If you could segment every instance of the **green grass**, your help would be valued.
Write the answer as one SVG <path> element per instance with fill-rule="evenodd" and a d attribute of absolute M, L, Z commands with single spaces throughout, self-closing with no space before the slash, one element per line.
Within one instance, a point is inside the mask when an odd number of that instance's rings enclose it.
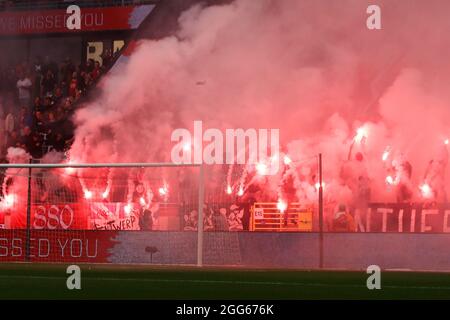
<path fill-rule="evenodd" d="M 286 270 L 272 270 L 228 268 L 160 267 L 137 265 L 80 265 L 82 272 L 82 290 L 68 290 L 66 286 L 66 264 L 36 264 L 19 263 L 15 264 L 0 264 L 0 299 L 450 299 L 450 273 L 382 272 L 382 290 L 367 290 L 366 285 L 367 274 L 363 272 Z"/>

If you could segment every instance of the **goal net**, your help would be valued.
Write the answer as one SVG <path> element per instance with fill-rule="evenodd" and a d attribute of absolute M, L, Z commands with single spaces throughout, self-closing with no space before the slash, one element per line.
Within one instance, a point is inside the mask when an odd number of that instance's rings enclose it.
<path fill-rule="evenodd" d="M 203 168 L 197 165 L 153 164 L 2 164 L 0 203 L 0 261 L 103 262 L 144 262 L 168 264 L 177 263 L 202 264 L 203 216 Z M 159 231 L 155 232 L 137 232 L 133 231 Z"/>

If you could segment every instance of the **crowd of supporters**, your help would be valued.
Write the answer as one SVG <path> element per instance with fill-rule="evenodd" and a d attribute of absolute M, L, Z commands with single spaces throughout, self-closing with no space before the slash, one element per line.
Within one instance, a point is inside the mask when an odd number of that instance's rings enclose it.
<path fill-rule="evenodd" d="M 75 110 L 76 103 L 99 78 L 102 73 L 111 64 L 114 57 L 109 50 L 104 54 L 102 67 L 98 62 L 91 60 L 77 64 L 67 58 L 63 61 L 57 62 L 48 57 L 36 57 L 32 63 L 7 64 L 0 66 L 0 155 L 3 159 L 9 147 L 20 147 L 26 150 L 33 158 L 38 159 L 48 152 L 53 150 L 63 152 L 69 147 L 73 139 L 74 129 L 72 121 L 72 116 Z"/>

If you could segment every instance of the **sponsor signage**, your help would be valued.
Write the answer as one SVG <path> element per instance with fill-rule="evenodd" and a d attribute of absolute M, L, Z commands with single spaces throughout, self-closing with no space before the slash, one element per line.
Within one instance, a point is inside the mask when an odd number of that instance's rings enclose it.
<path fill-rule="evenodd" d="M 55 230 L 51 231 L 45 230 L 31 230 L 29 245 L 30 250 L 29 261 L 36 262 L 93 262 L 91 263 L 107 262 L 110 254 L 109 250 L 113 247 L 115 242 L 112 239 L 116 236 L 116 232 L 103 231 L 105 232 L 87 231 L 69 231 Z M 0 230 L 0 261 L 26 261 L 26 252 L 27 240 L 26 230 Z"/>
<path fill-rule="evenodd" d="M 371 232 L 417 233 L 450 233 L 450 204 L 440 204 L 431 206 L 423 203 L 399 204 L 371 203 L 366 214 L 361 216 L 361 220 L 359 226 L 360 231 Z"/>
<path fill-rule="evenodd" d="M 67 20 L 70 16 L 65 9 L 37 11 L 17 11 L 7 12 L 9 11 L 0 12 L 0 35 L 36 34 L 53 33 L 67 33 L 118 30 L 130 30 L 138 28 L 139 26 L 150 13 L 153 9 L 155 5 L 142 5 L 138 6 L 116 7 L 92 8 L 81 8 L 81 26 L 80 30 L 67 28 Z"/>

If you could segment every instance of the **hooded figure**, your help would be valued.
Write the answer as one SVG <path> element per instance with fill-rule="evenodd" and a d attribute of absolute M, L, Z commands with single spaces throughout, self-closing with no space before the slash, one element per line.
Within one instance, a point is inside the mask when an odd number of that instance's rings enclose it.
<path fill-rule="evenodd" d="M 153 193 L 149 183 L 145 176 L 145 171 L 142 169 L 136 169 L 130 176 L 128 180 L 128 190 L 127 203 L 133 203 L 137 204 L 142 207 L 148 207 L 152 203 L 153 197 Z"/>
<path fill-rule="evenodd" d="M 144 208 L 141 213 L 141 214 L 139 218 L 139 224 L 140 230 L 145 231 L 147 231 L 152 230 L 153 226 L 153 218 L 152 213 L 149 209 L 145 208 Z"/>
<path fill-rule="evenodd" d="M 436 202 L 441 203 L 445 203 L 447 200 L 446 189 L 445 185 L 446 175 L 446 168 L 448 161 L 448 150 L 446 145 L 439 149 L 436 155 L 435 159 L 431 160 L 429 163 L 424 176 L 424 183 L 428 185 L 431 189 L 432 195 L 430 195 Z"/>
<path fill-rule="evenodd" d="M 413 194 L 413 189 L 411 181 L 412 173 L 412 166 L 409 161 L 407 161 L 404 155 L 400 153 L 392 162 L 392 166 L 390 170 L 393 174 L 393 183 L 395 186 L 397 203 L 411 202 Z"/>
<path fill-rule="evenodd" d="M 229 226 L 228 221 L 226 215 L 226 209 L 224 208 L 220 208 L 219 210 L 215 210 L 212 216 L 212 222 L 214 230 L 215 231 L 229 231 Z"/>
<path fill-rule="evenodd" d="M 355 222 L 352 216 L 347 212 L 346 207 L 345 205 L 341 204 L 333 218 L 332 225 L 332 231 L 335 232 L 356 232 L 356 227 Z"/>

